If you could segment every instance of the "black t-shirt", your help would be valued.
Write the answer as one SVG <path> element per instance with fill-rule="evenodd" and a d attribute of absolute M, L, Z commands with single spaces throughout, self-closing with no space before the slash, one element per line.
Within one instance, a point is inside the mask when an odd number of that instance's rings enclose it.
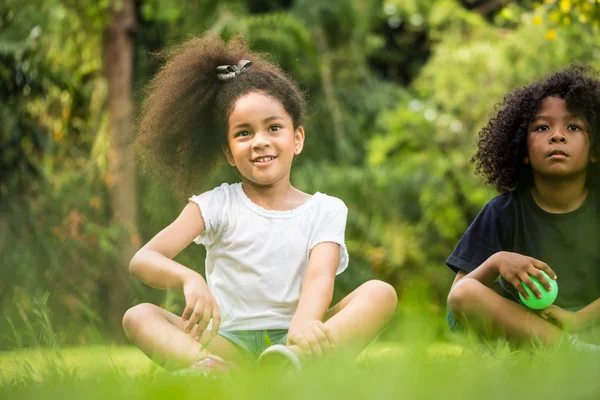
<path fill-rule="evenodd" d="M 577 209 L 569 213 L 559 214 L 548 213 L 539 207 L 528 190 L 508 192 L 489 201 L 469 227 L 445 263 L 456 272 L 462 270 L 468 273 L 475 269 L 493 254 L 499 251 L 510 251 L 533 257 L 548 264 L 558 276 L 559 293 L 555 304 L 561 307 L 586 306 L 600 297 L 600 196 L 597 191 L 590 190 L 585 202 Z M 503 287 L 516 298 L 516 291 L 510 283 L 501 281 Z"/>

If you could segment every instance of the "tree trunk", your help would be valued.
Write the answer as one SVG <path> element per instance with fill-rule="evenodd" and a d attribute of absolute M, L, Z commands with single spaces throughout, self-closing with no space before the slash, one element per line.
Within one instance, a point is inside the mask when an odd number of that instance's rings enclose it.
<path fill-rule="evenodd" d="M 108 10 L 108 19 L 104 34 L 103 51 L 104 65 L 108 88 L 109 138 L 110 142 L 109 153 L 109 174 L 107 178 L 114 221 L 121 227 L 122 233 L 119 240 L 117 265 L 105 266 L 106 272 L 104 282 L 107 296 L 104 317 L 113 338 L 120 339 L 124 337 L 121 325 L 121 319 L 129 304 L 131 289 L 131 283 L 128 271 L 128 264 L 140 244 L 137 228 L 138 208 L 136 178 L 133 149 L 134 135 L 132 124 L 133 98 L 132 93 L 136 26 L 134 0 L 113 0 Z"/>
<path fill-rule="evenodd" d="M 0 263 L 4 268 L 0 267 L 1 276 L 4 277 L 0 281 L 0 307 L 3 303 L 4 297 L 8 290 L 8 285 L 15 282 L 14 277 L 14 270 L 13 266 L 9 266 L 7 262 L 5 263 L 3 259 L 3 249 L 5 245 L 8 234 L 9 223 L 8 214 L 4 214 L 4 211 L 0 203 Z M 0 197 L 0 202 L 3 201 Z"/>

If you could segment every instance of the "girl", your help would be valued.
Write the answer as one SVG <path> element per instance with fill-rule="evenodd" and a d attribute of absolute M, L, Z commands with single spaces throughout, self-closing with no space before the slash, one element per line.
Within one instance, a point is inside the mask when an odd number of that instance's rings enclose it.
<path fill-rule="evenodd" d="M 341 200 L 318 192 L 310 196 L 291 186 L 290 175 L 293 158 L 302 152 L 305 134 L 302 124 L 305 104 L 302 93 L 281 70 L 247 49 L 242 40 L 236 38 L 226 44 L 217 37 L 207 36 L 190 40 L 174 51 L 170 60 L 151 82 L 143 110 L 138 142 L 142 154 L 155 172 L 181 187 L 187 188 L 205 176 L 220 154 L 241 173 L 241 183 L 221 186 L 190 199 L 178 218 L 143 246 L 131 260 L 130 272 L 152 287 L 184 291 L 186 305 L 180 317 L 152 304 L 139 304 L 126 312 L 123 323 L 127 337 L 151 358 L 171 367 L 191 367 L 205 371 L 226 369 L 246 356 L 257 357 L 266 349 L 268 342 L 275 344 L 266 354 L 283 355 L 298 366 L 297 355 L 320 355 L 345 344 L 363 346 L 373 339 L 394 313 L 397 299 L 392 286 L 379 281 L 368 281 L 330 309 L 335 277 L 348 266 L 348 258 L 344 238 L 347 209 Z M 206 247 L 206 280 L 197 272 L 172 259 L 193 241 Z"/>
<path fill-rule="evenodd" d="M 450 327 L 455 329 L 459 323 L 467 323 L 478 331 L 505 336 L 517 342 L 529 342 L 534 339 L 553 346 L 562 341 L 565 333 L 582 333 L 600 322 L 600 203 L 598 158 L 600 154 L 600 82 L 595 71 L 589 68 L 573 66 L 519 89 L 507 95 L 497 113 L 479 133 L 478 150 L 473 159 L 477 170 L 502 194 L 488 203 L 469 227 L 446 263 L 456 274 L 448 299 Z M 537 314 L 524 307 L 518 297 L 518 293 L 529 299 L 523 285 L 527 286 L 538 298 L 542 295 L 530 278 L 536 277 L 548 291 L 551 287 L 540 271 L 559 281 L 558 297 L 554 305 Z M 566 335 L 570 347 L 597 352 L 599 347 L 580 342 L 572 335 Z"/>

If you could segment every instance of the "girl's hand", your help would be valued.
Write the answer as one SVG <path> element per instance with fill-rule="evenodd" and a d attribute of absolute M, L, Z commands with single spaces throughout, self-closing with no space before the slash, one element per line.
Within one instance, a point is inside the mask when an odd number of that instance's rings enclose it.
<path fill-rule="evenodd" d="M 286 345 L 296 345 L 305 353 L 319 356 L 330 351 L 334 346 L 332 336 L 328 328 L 319 320 L 315 320 L 295 328 L 293 323 L 288 332 L 287 341 Z"/>
<path fill-rule="evenodd" d="M 195 276 L 187 279 L 184 283 L 183 288 L 186 306 L 182 314 L 183 321 L 188 321 L 183 329 L 198 341 L 211 320 L 213 321 L 211 332 L 212 336 L 216 336 L 221 322 L 221 318 L 218 306 L 205 281 L 199 276 Z"/>
<path fill-rule="evenodd" d="M 493 261 L 499 274 L 507 281 L 513 285 L 516 289 L 525 299 L 529 299 L 529 296 L 521 284 L 522 281 L 533 293 L 537 298 L 541 298 L 542 295 L 535 284 L 531 279 L 530 275 L 536 278 L 544 288 L 549 291 L 552 288 L 546 278 L 542 275 L 541 271 L 543 271 L 550 277 L 556 280 L 556 275 L 552 269 L 545 263 L 534 258 L 515 253 L 502 251 L 493 255 Z"/>
<path fill-rule="evenodd" d="M 574 312 L 565 310 L 555 305 L 551 305 L 551 306 L 545 309 L 539 311 L 539 315 L 543 318 L 547 320 L 555 325 L 560 328 L 570 333 L 574 333 L 580 330 L 580 323 L 577 312 Z"/>

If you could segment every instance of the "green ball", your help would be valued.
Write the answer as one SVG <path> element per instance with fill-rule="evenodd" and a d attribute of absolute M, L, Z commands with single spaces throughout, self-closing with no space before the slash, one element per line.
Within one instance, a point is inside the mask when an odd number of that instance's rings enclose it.
<path fill-rule="evenodd" d="M 547 274 L 542 271 L 542 273 L 551 285 L 551 290 L 547 291 L 538 280 L 534 277 L 530 275 L 531 280 L 533 281 L 542 295 L 542 297 L 538 299 L 528 287 L 521 281 L 521 284 L 529 296 L 529 300 L 525 299 L 519 292 L 519 296 L 522 302 L 528 307 L 534 309 L 543 309 L 548 307 L 553 304 L 557 297 L 558 291 L 558 286 L 557 281 L 550 278 Z"/>

